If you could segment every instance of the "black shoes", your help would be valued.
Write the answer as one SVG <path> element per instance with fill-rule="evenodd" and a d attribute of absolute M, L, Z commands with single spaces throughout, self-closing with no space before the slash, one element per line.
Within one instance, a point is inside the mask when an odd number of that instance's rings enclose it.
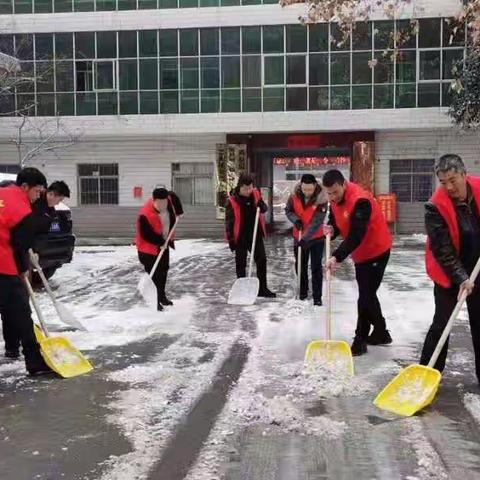
<path fill-rule="evenodd" d="M 160 304 L 164 306 L 169 306 L 173 305 L 173 302 L 168 299 L 167 297 L 163 297 L 160 301 Z"/>
<path fill-rule="evenodd" d="M 19 349 L 5 349 L 5 354 L 4 354 L 6 358 L 16 359 L 20 357 L 20 354 Z"/>
<path fill-rule="evenodd" d="M 386 345 L 391 344 L 393 340 L 392 339 L 390 334 L 388 330 L 382 331 L 384 332 L 379 332 L 374 329 L 371 335 L 369 335 L 367 339 L 367 343 L 370 345 Z"/>
<path fill-rule="evenodd" d="M 351 346 L 351 351 L 353 356 L 359 356 L 367 353 L 367 342 L 361 338 L 359 337 L 355 337 Z"/>
<path fill-rule="evenodd" d="M 276 298 L 276 294 L 268 289 L 269 288 L 263 288 L 265 289 L 261 289 L 258 294 L 258 297 L 269 298 Z"/>
<path fill-rule="evenodd" d="M 322 306 L 323 304 L 321 300 L 315 300 L 313 304 L 315 305 L 313 306 Z"/>
<path fill-rule="evenodd" d="M 28 373 L 28 375 L 32 377 L 35 376 L 47 375 L 50 374 L 55 373 L 51 368 L 46 365 L 37 368 L 33 368 L 27 369 Z"/>
<path fill-rule="evenodd" d="M 164 309 L 161 303 L 158 303 L 157 306 L 157 311 L 163 311 Z"/>
<path fill-rule="evenodd" d="M 308 298 L 308 294 L 300 294 L 299 296 L 299 300 L 303 301 L 304 300 Z"/>

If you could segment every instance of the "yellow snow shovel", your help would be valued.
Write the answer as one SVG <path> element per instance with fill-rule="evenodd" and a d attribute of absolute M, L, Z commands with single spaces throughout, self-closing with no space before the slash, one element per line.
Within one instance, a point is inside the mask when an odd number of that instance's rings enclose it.
<path fill-rule="evenodd" d="M 251 276 L 253 264 L 256 241 L 260 212 L 260 208 L 257 206 L 255 221 L 250 258 L 248 274 L 248 277 L 238 278 L 234 283 L 230 291 L 227 303 L 235 305 L 253 305 L 257 297 L 259 290 L 259 279 Z"/>
<path fill-rule="evenodd" d="M 374 403 L 378 408 L 403 416 L 411 416 L 431 403 L 435 397 L 437 391 L 441 380 L 441 372 L 433 368 L 449 335 L 453 325 L 466 299 L 466 293 L 463 293 L 451 315 L 447 324 L 427 366 L 417 364 L 411 365 L 400 372 L 375 398 Z M 480 270 L 480 257 L 470 277 L 471 282 L 475 282 Z"/>
<path fill-rule="evenodd" d="M 336 372 L 347 373 L 350 375 L 354 375 L 353 359 L 350 347 L 348 343 L 344 341 L 331 340 L 332 305 L 331 296 L 331 272 L 327 268 L 326 273 L 327 314 L 326 325 L 326 340 L 314 340 L 308 344 L 305 355 L 305 363 L 310 366 L 319 365 L 325 365 L 330 369 Z M 330 259 L 331 241 L 331 236 L 326 234 L 326 259 Z M 330 209 L 329 204 L 325 224 L 328 220 Z"/>
<path fill-rule="evenodd" d="M 24 281 L 39 321 L 41 327 L 36 326 L 36 335 L 39 343 L 42 355 L 47 365 L 62 377 L 68 378 L 87 373 L 93 369 L 92 365 L 89 362 L 65 337 L 51 337 L 48 331 L 34 293 L 27 276 L 25 276 Z M 39 336 L 37 330 L 40 330 L 40 339 L 43 335 L 44 338 L 39 340 Z"/>

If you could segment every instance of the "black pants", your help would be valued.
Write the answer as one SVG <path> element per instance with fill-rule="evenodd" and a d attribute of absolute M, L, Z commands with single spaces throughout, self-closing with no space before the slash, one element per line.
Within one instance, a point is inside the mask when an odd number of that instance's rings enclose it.
<path fill-rule="evenodd" d="M 308 269 L 309 257 L 311 260 L 310 264 L 311 268 L 312 282 L 313 298 L 314 302 L 321 302 L 322 298 L 322 286 L 323 280 L 322 261 L 324 245 L 324 241 L 314 241 L 308 249 L 302 248 L 301 256 L 302 260 L 300 284 L 300 297 L 307 297 L 308 293 Z M 298 247 L 294 245 L 295 265 L 295 270 L 298 276 Z"/>
<path fill-rule="evenodd" d="M 165 290 L 169 266 L 169 248 L 167 248 L 163 254 L 161 259 L 152 278 L 153 282 L 157 288 L 157 302 L 161 304 L 161 301 L 165 299 L 166 295 Z M 138 252 L 139 261 L 144 267 L 146 272 L 149 273 L 152 269 L 157 257 L 154 255 Z"/>
<path fill-rule="evenodd" d="M 368 262 L 355 264 L 356 278 L 359 290 L 359 296 L 357 305 L 358 309 L 358 314 L 357 327 L 355 332 L 356 336 L 364 340 L 369 336 L 371 326 L 378 331 L 382 332 L 386 330 L 386 324 L 377 295 L 377 291 L 381 284 L 391 251 L 388 251 L 379 257 Z"/>
<path fill-rule="evenodd" d="M 454 309 L 457 302 L 458 292 L 458 287 L 454 287 L 447 289 L 435 284 L 434 288 L 435 308 L 435 312 L 432 324 L 427 334 L 421 354 L 420 364 L 427 365 L 433 353 L 451 314 Z M 477 286 L 472 293 L 467 298 L 467 303 L 471 333 L 475 357 L 476 369 L 476 374 L 480 382 L 480 291 L 480 290 Z M 441 372 L 444 369 L 448 350 L 448 338 L 439 356 L 434 368 Z"/>
<path fill-rule="evenodd" d="M 265 248 L 262 236 L 258 235 L 256 239 L 254 258 L 256 265 L 257 276 L 259 280 L 260 290 L 263 290 L 267 288 L 267 264 Z M 246 273 L 247 257 L 248 253 L 251 249 L 251 244 L 247 246 L 241 243 L 235 248 L 236 273 L 238 278 L 246 277 Z"/>
<path fill-rule="evenodd" d="M 28 294 L 25 286 L 22 280 L 19 276 L 5 275 L 0 275 L 0 313 L 2 317 L 3 333 L 7 349 L 15 349 L 22 345 L 27 370 L 35 370 L 44 366 L 44 362 L 41 356 L 38 344 L 34 333 Z"/>

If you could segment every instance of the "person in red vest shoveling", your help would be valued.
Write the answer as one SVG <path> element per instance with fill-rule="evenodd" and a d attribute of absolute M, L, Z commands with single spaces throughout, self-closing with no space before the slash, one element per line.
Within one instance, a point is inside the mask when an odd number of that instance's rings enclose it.
<path fill-rule="evenodd" d="M 480 291 L 478 287 L 479 281 L 474 284 L 468 279 L 480 255 L 480 177 L 468 176 L 463 162 L 458 155 L 449 154 L 441 157 L 436 164 L 435 169 L 440 185 L 426 204 L 425 223 L 428 237 L 426 251 L 426 271 L 434 283 L 435 312 L 432 324 L 427 334 L 421 355 L 420 364 L 427 365 L 432 355 L 458 300 L 464 292 L 468 295 L 467 302 L 471 332 L 475 356 L 477 378 L 480 383 Z M 441 372 L 444 368 L 448 349 L 448 338 L 434 367 Z"/>
<path fill-rule="evenodd" d="M 288 199 L 285 209 L 286 216 L 293 225 L 295 268 L 298 276 L 298 248 L 301 248 L 300 290 L 298 299 L 305 300 L 308 296 L 308 270 L 309 257 L 311 260 L 311 265 L 313 300 L 315 306 L 322 306 L 322 285 L 323 275 L 322 260 L 324 245 L 324 236 L 323 227 L 326 211 L 327 200 L 321 186 L 313 174 L 304 174 L 301 178 L 300 183 Z"/>
<path fill-rule="evenodd" d="M 183 214 L 183 210 L 180 202 L 177 196 L 164 188 L 157 188 L 152 192 L 152 196 L 143 206 L 138 213 L 136 237 L 135 241 L 138 253 L 139 260 L 144 267 L 146 272 L 150 273 L 157 257 L 176 221 L 176 217 Z M 172 237 L 153 275 L 152 279 L 157 289 L 157 310 L 162 311 L 164 306 L 168 306 L 174 304 L 166 296 L 165 290 L 169 265 L 169 248 L 174 248 L 174 242 Z"/>
<path fill-rule="evenodd" d="M 263 240 L 266 234 L 264 214 L 268 209 L 258 189 L 254 188 L 252 176 L 246 174 L 241 174 L 236 187 L 227 202 L 225 212 L 225 221 L 226 235 L 231 251 L 235 253 L 237 279 L 246 277 L 247 252 L 251 250 L 252 245 L 257 206 L 260 208 L 260 221 L 255 245 L 254 258 L 256 265 L 259 282 L 259 297 L 275 298 L 276 294 L 267 289 L 267 259 Z"/>
<path fill-rule="evenodd" d="M 357 325 L 353 342 L 351 347 L 352 355 L 361 355 L 367 353 L 367 344 L 376 345 L 390 344 L 392 340 L 385 321 L 377 295 L 377 291 L 381 283 L 389 259 L 392 240 L 388 226 L 377 202 L 369 192 L 353 182 L 347 182 L 339 170 L 329 170 L 324 175 L 322 181 L 331 204 L 331 213 L 329 222 L 333 229 L 333 236 L 341 235 L 343 241 L 333 252 L 331 258 L 327 260 L 326 267 L 334 271 L 337 265 L 349 256 L 353 258 L 359 292 Z M 373 332 L 369 331 L 373 325 Z"/>

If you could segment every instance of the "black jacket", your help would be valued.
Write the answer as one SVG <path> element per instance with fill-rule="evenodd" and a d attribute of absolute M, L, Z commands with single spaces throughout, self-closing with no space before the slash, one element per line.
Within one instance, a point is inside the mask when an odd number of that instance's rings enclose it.
<path fill-rule="evenodd" d="M 469 278 L 469 274 L 471 273 L 480 254 L 480 217 L 477 204 L 469 191 L 468 201 L 456 204 L 455 208 L 460 237 L 460 253 L 456 252 L 450 236 L 447 224 L 435 206 L 429 202 L 425 204 L 425 223 L 426 229 L 430 242 L 430 247 L 434 257 L 450 279 L 453 284 L 459 285 Z"/>
<path fill-rule="evenodd" d="M 51 227 L 52 222 L 56 219 L 57 215 L 54 207 L 49 207 L 46 197 L 43 194 L 37 201 L 32 204 L 32 212 L 34 217 L 35 225 L 35 229 L 37 234 L 47 234 Z"/>
<path fill-rule="evenodd" d="M 250 246 L 253 239 L 254 221 L 255 223 L 256 209 L 255 200 L 253 194 L 247 198 L 240 195 L 238 189 L 235 189 L 232 195 L 240 206 L 241 212 L 241 217 L 240 232 L 238 242 L 239 245 Z M 235 243 L 234 236 L 234 230 L 235 220 L 233 208 L 230 201 L 228 199 L 225 209 L 225 225 L 227 238 L 230 243 Z M 260 207 L 260 213 L 264 213 L 267 212 L 268 208 L 263 199 L 260 199 L 258 206 Z M 262 230 L 259 225 L 257 235 L 263 236 Z"/>

